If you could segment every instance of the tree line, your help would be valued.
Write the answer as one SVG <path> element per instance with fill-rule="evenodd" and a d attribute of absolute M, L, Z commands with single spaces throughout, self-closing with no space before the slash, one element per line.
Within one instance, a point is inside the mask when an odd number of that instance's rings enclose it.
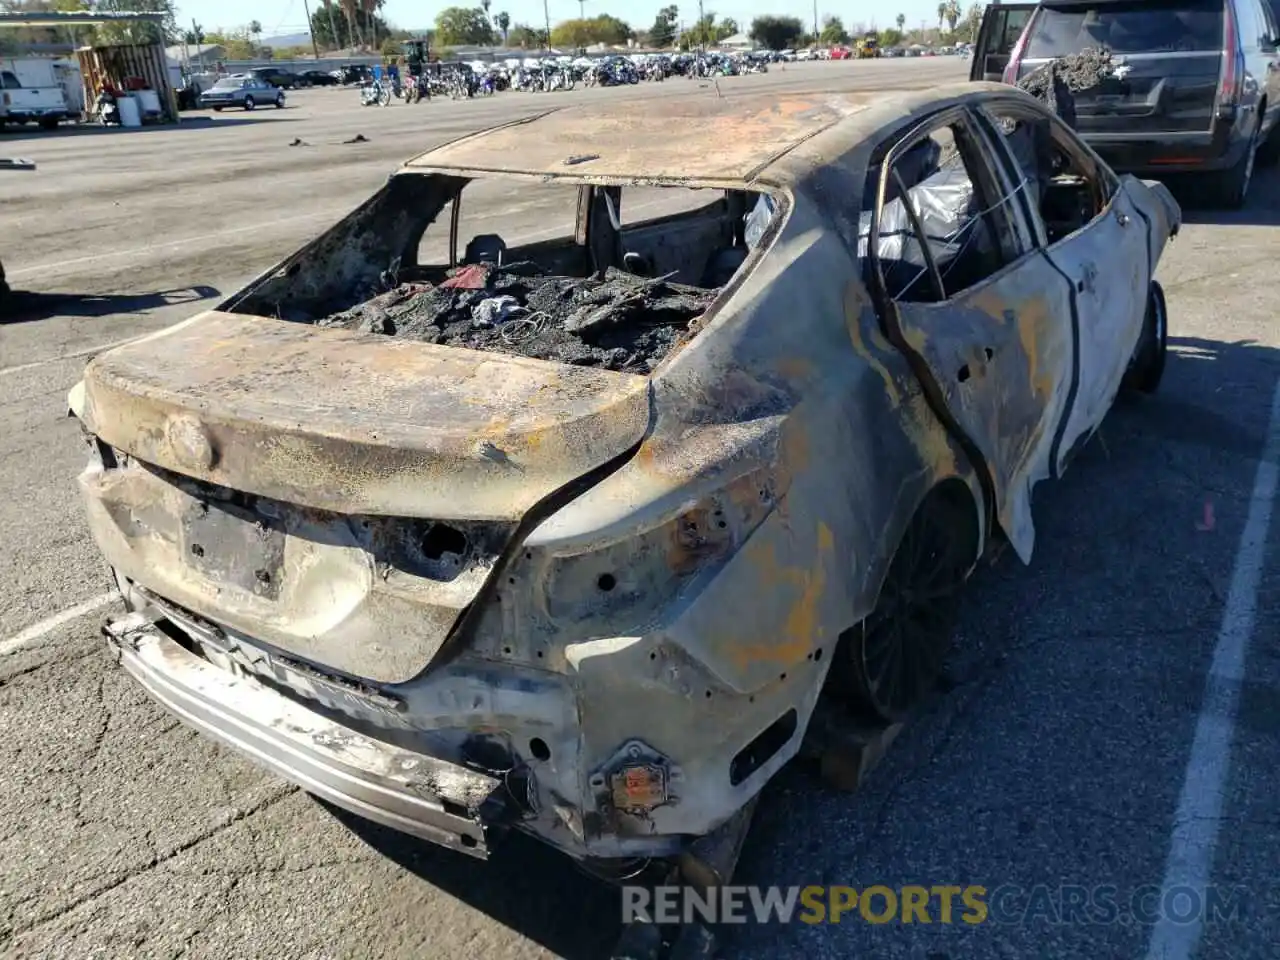
<path fill-rule="evenodd" d="M 894 27 L 880 29 L 855 22 L 848 29 L 840 16 L 826 16 L 816 37 L 799 17 L 767 15 L 754 18 L 745 30 L 732 18 L 709 12 L 686 24 L 677 5 L 661 7 L 647 30 L 637 30 L 625 21 L 606 13 L 558 22 L 547 35 L 545 28 L 512 21 L 508 12 L 492 10 L 492 0 L 483 0 L 475 7 L 451 6 L 440 11 L 425 36 L 434 48 L 501 46 L 539 49 L 548 46 L 572 50 L 600 44 L 615 46 L 631 42 L 653 49 L 708 47 L 744 31 L 758 47 L 778 50 L 816 45 L 831 46 L 846 44 L 873 32 L 884 47 L 929 40 L 974 40 L 985 8 L 980 2 L 963 9 L 959 0 L 942 0 L 937 7 L 937 31 L 906 29 L 906 15 L 896 14 Z M 146 11 L 163 13 L 163 25 L 146 24 L 12 31 L 10 39 L 25 43 L 41 42 L 112 43 L 162 41 L 222 46 L 228 59 L 258 59 L 280 54 L 307 55 L 309 46 L 276 52 L 262 45 L 262 24 L 258 21 L 230 29 L 178 24 L 173 0 L 0 0 L 0 11 L 10 12 L 95 10 L 107 12 Z M 410 32 L 391 26 L 383 15 L 384 0 L 312 0 L 310 29 L 320 50 L 355 49 L 379 50 L 390 55 L 399 53 Z"/>
<path fill-rule="evenodd" d="M 721 18 L 712 11 L 688 24 L 682 22 L 679 7 L 674 4 L 660 8 L 648 30 L 638 32 L 625 22 L 605 13 L 592 18 L 566 20 L 553 26 L 549 40 L 551 46 L 564 49 L 577 49 L 595 44 L 620 45 L 635 39 L 638 45 L 658 49 L 677 47 L 684 49 L 714 45 L 744 30 L 733 18 Z M 545 29 L 513 22 L 505 12 L 491 13 L 491 0 L 483 0 L 481 7 L 448 7 L 438 14 L 429 38 L 437 45 L 446 47 L 498 45 L 537 48 L 548 45 Z M 924 40 L 926 31 L 906 31 L 906 15 L 895 16 L 896 29 L 875 30 L 859 24 L 849 31 L 839 16 L 826 16 L 816 37 L 798 17 L 766 15 L 754 18 L 745 32 L 756 45 L 770 49 L 788 49 L 816 44 L 829 45 L 845 44 L 868 33 L 876 33 L 883 45 L 889 46 L 915 39 Z M 974 2 L 965 10 L 957 0 L 945 0 L 937 6 L 938 30 L 929 39 L 972 40 L 981 22 L 984 4 Z"/>

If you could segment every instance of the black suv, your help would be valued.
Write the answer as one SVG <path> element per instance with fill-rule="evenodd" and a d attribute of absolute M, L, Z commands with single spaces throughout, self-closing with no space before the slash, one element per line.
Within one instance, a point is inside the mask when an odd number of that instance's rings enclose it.
<path fill-rule="evenodd" d="M 294 73 L 275 67 L 265 67 L 250 70 L 248 74 L 275 87 L 283 89 L 294 89 L 297 83 L 297 78 Z"/>
<path fill-rule="evenodd" d="M 1280 0 L 1047 0 L 1043 2 L 988 5 L 974 53 L 970 79 L 1015 82 L 1051 60 L 1093 48 L 1110 50 L 1116 70 L 1099 85 L 1075 95 L 1077 128 L 1082 136 L 1115 170 L 1156 177 L 1176 173 L 1202 173 L 1220 202 L 1236 208 L 1246 201 L 1255 162 L 1270 164 L 1280 159 Z"/>

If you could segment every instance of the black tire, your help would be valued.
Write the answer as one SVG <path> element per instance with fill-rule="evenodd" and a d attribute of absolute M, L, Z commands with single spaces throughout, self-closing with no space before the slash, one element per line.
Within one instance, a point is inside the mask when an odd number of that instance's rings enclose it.
<path fill-rule="evenodd" d="M 213 106 L 212 109 L 215 112 L 220 112 L 224 109 L 223 108 L 222 106 Z"/>
<path fill-rule="evenodd" d="M 42 118 L 39 122 L 40 127 L 45 130 L 54 130 L 58 129 L 59 121 L 53 118 Z"/>
<path fill-rule="evenodd" d="M 247 111 L 253 111 L 256 106 L 256 102 L 253 96 L 246 96 L 243 103 L 243 108 Z"/>
<path fill-rule="evenodd" d="M 1265 168 L 1275 167 L 1280 161 L 1280 121 L 1277 121 L 1264 141 L 1260 144 L 1257 154 L 1256 163 Z"/>
<path fill-rule="evenodd" d="M 1168 337 L 1168 321 L 1166 300 L 1160 283 L 1153 281 L 1150 286 L 1147 307 L 1142 335 L 1136 352 L 1125 375 L 1123 384 L 1126 389 L 1137 393 L 1152 394 L 1158 389 L 1165 368 Z"/>
<path fill-rule="evenodd" d="M 885 577 L 875 610 L 862 622 L 841 636 L 829 677 L 832 692 L 847 702 L 853 711 L 877 722 L 899 722 L 933 689 L 942 670 L 951 641 L 960 586 L 976 562 L 979 537 L 976 516 L 968 489 L 954 481 L 932 491 L 919 507 L 903 535 Z"/>
<path fill-rule="evenodd" d="M 285 99 L 282 94 L 278 95 L 275 101 L 275 105 L 277 109 L 283 109 L 285 105 Z"/>
<path fill-rule="evenodd" d="M 1222 206 L 1228 209 L 1241 209 L 1247 201 L 1252 179 L 1258 147 L 1258 129 L 1256 124 L 1245 150 L 1235 164 L 1229 169 L 1209 174 L 1213 191 Z"/>

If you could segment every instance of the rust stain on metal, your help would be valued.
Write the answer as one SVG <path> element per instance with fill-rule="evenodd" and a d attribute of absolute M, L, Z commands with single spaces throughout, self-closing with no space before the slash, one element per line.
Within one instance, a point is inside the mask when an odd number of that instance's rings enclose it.
<path fill-rule="evenodd" d="M 959 473 L 955 452 L 945 428 L 940 424 L 923 393 L 915 393 L 903 407 L 905 428 L 923 463 L 927 465 L 934 477 L 954 476 Z"/>
<path fill-rule="evenodd" d="M 1053 371 L 1041 367 L 1040 361 L 1052 328 L 1060 323 L 1051 317 L 1047 301 L 1041 296 L 1029 296 L 1015 301 L 1000 296 L 994 291 L 985 291 L 973 297 L 970 303 L 997 322 L 1015 327 L 1016 338 L 1028 370 L 1028 379 L 1035 394 L 1043 401 L 1054 391 Z M 975 365 L 985 368 L 985 364 L 978 364 L 979 358 L 975 358 Z"/>
<path fill-rule="evenodd" d="M 743 669 L 761 661 L 784 666 L 802 662 L 825 636 L 824 621 L 819 607 L 827 586 L 827 569 L 834 551 L 834 536 L 827 524 L 819 520 L 816 531 L 816 549 L 812 563 L 808 568 L 785 565 L 779 563 L 774 545 L 769 544 L 756 552 L 753 558 L 762 570 L 760 578 L 761 587 L 797 591 L 798 595 L 790 605 L 784 619 L 781 634 L 776 643 L 746 644 L 735 638 L 726 638 L 723 642 L 731 645 L 732 659 Z"/>
<path fill-rule="evenodd" d="M 863 334 L 864 322 L 871 307 L 870 298 L 861 284 L 852 281 L 846 285 L 843 298 L 844 318 L 853 349 L 881 379 L 893 407 L 898 408 L 902 403 L 901 391 L 891 374 L 868 347 Z M 891 349 L 890 345 L 873 322 L 866 325 L 873 330 L 870 335 L 878 351 Z"/>

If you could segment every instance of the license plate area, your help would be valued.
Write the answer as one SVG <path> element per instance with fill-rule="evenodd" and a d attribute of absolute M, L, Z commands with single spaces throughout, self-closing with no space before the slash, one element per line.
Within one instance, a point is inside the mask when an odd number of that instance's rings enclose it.
<path fill-rule="evenodd" d="M 213 583 L 231 585 L 265 599 L 277 600 L 282 576 L 285 541 L 285 531 L 275 523 L 231 504 L 195 502 L 184 513 L 182 523 L 183 553 L 187 563 Z"/>

